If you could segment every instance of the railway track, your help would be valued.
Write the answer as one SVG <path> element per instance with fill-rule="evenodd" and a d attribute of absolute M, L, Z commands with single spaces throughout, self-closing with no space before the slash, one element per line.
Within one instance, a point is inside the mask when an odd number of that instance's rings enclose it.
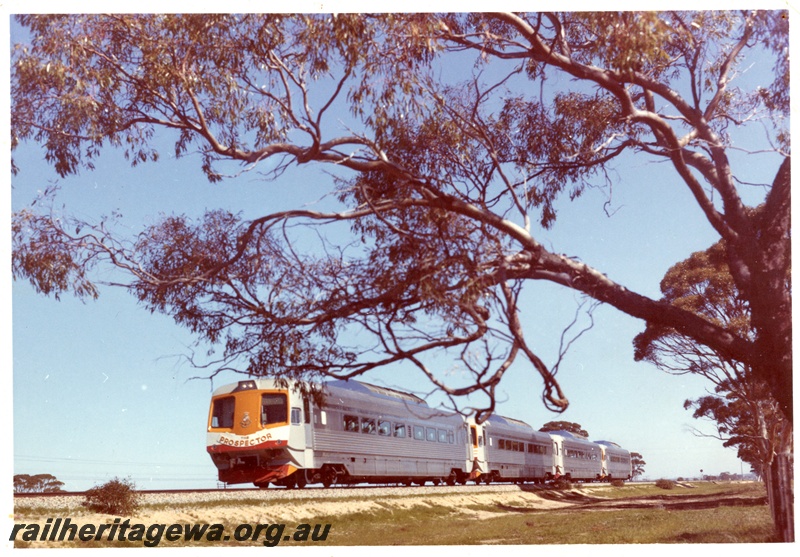
<path fill-rule="evenodd" d="M 164 490 L 135 490 L 140 495 L 146 495 L 238 494 L 242 495 L 260 493 L 299 493 L 334 494 L 340 496 L 349 491 L 361 495 L 364 491 L 375 490 L 396 490 L 394 494 L 417 492 L 421 490 L 427 490 L 432 493 L 484 491 L 534 491 L 550 489 L 546 486 L 530 483 L 518 485 L 511 483 L 495 483 L 487 485 L 476 485 L 472 484 L 449 486 L 444 485 L 434 486 L 398 486 L 393 484 L 379 485 L 339 485 L 326 488 L 322 486 L 307 486 L 301 489 L 290 489 L 274 486 L 268 489 L 262 489 L 253 487 L 235 488 L 168 489 Z M 64 497 L 76 497 L 85 495 L 86 491 L 62 491 L 56 492 L 14 493 L 15 499 Z M 602 487 L 610 485 L 603 483 L 587 483 L 586 486 Z M 643 485 L 654 482 L 634 482 L 638 485 Z"/>
<path fill-rule="evenodd" d="M 136 490 L 136 493 L 143 494 L 168 494 L 191 493 L 214 493 L 218 492 L 222 493 L 236 491 L 262 491 L 257 488 L 231 488 L 227 489 L 213 488 L 206 488 L 204 489 L 180 489 L 158 490 Z M 87 493 L 84 491 L 63 491 L 59 492 L 45 492 L 23 493 L 14 493 L 15 498 L 51 497 L 60 497 L 83 496 Z"/>
<path fill-rule="evenodd" d="M 303 489 L 272 488 L 268 489 L 247 488 L 243 489 L 214 489 L 138 490 L 141 505 L 167 505 L 173 507 L 189 507 L 210 502 L 230 502 L 234 504 L 248 504 L 261 501 L 266 502 L 278 501 L 297 502 L 360 500 L 380 500 L 387 497 L 396 498 L 437 497 L 442 496 L 475 495 L 497 493 L 519 494 L 546 491 L 548 487 L 530 484 L 522 485 L 510 484 L 468 485 L 451 486 L 387 486 L 307 487 Z M 84 491 L 41 494 L 15 494 L 15 506 L 42 509 L 78 510 L 82 507 Z"/>

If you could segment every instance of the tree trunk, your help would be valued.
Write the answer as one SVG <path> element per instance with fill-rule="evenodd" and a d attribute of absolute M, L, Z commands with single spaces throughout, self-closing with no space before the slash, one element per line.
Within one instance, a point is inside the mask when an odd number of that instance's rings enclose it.
<path fill-rule="evenodd" d="M 750 264 L 751 278 L 748 284 L 740 284 L 740 290 L 749 302 L 751 314 L 751 324 L 757 332 L 754 370 L 770 385 L 773 397 L 779 402 L 785 418 L 793 424 L 792 302 L 791 291 L 791 199 L 790 160 L 788 156 L 781 165 L 762 209 L 757 213 L 754 237 L 742 247 L 739 256 L 746 255 Z"/>
<path fill-rule="evenodd" d="M 787 543 L 794 542 L 793 473 L 792 428 L 789 424 L 781 437 L 780 445 L 777 449 L 773 459 L 766 471 L 765 477 L 769 504 L 774 525 L 780 541 Z"/>

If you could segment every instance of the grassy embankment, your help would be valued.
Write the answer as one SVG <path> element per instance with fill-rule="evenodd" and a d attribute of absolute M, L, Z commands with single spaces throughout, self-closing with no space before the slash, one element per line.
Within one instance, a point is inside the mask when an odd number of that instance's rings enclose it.
<path fill-rule="evenodd" d="M 453 508 L 440 498 L 420 499 L 420 504 L 407 509 L 397 506 L 388 498 L 377 511 L 314 517 L 303 521 L 312 524 L 331 524 L 325 542 L 281 540 L 280 546 L 326 546 L 451 545 L 512 544 L 516 545 L 559 544 L 763 543 L 776 541 L 762 483 L 698 483 L 691 486 L 666 490 L 650 485 L 627 484 L 623 487 L 578 487 L 568 492 L 536 490 L 542 497 L 571 503 L 570 506 L 547 510 L 496 504 Z M 193 542 L 185 545 L 199 546 L 263 546 L 263 535 L 261 540 L 247 542 L 230 540 Z M 126 546 L 142 547 L 142 543 L 93 541 L 65 545 L 80 546 Z M 238 524 L 224 524 L 226 532 L 232 532 Z M 287 525 L 285 534 L 294 532 L 295 525 Z M 203 507 L 195 509 L 198 517 L 203 515 Z M 260 501 L 257 509 L 263 512 L 265 503 Z M 182 545 L 162 542 L 160 547 Z M 146 516 L 149 510 L 145 507 L 138 514 Z M 20 514 L 32 519 L 31 513 L 24 511 Z M 18 541 L 17 548 L 29 545 Z"/>
<path fill-rule="evenodd" d="M 553 510 L 535 510 L 497 506 L 465 508 L 474 514 L 464 514 L 443 506 L 420 507 L 404 511 L 392 510 L 367 516 L 320 517 L 320 521 L 330 521 L 333 525 L 328 544 L 350 545 L 357 539 L 359 545 L 389 545 L 566 544 L 697 543 L 762 543 L 776 541 L 763 486 L 759 484 L 699 484 L 694 489 L 680 488 L 669 490 L 632 484 L 624 487 L 599 490 L 586 489 L 573 491 L 575 507 Z M 614 500 L 619 508 L 607 506 L 610 500 Z M 481 519 L 476 522 L 475 513 L 481 513 Z"/>

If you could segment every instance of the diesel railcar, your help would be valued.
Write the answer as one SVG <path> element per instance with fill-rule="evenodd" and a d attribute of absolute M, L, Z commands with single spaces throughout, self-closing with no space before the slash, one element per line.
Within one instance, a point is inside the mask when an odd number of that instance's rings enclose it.
<path fill-rule="evenodd" d="M 271 483 L 291 487 L 320 482 L 326 486 L 336 483 L 388 483 L 463 482 L 479 473 L 483 460 L 476 442 L 474 447 L 468 439 L 470 433 L 462 415 L 432 409 L 421 399 L 411 394 L 355 381 L 332 381 L 324 384 L 324 405 L 316 405 L 311 397 L 301 395 L 296 389 L 280 386 L 273 380 L 259 378 L 221 387 L 213 392 L 207 436 L 207 449 L 218 470 L 220 481 L 231 484 L 251 482 L 264 488 Z"/>
<path fill-rule="evenodd" d="M 601 440 L 594 442 L 600 446 L 602 465 L 602 475 L 601 479 L 605 481 L 611 481 L 615 479 L 625 480 L 630 479 L 632 472 L 632 467 L 630 453 L 614 442 Z"/>
<path fill-rule="evenodd" d="M 567 431 L 548 432 L 553 441 L 554 463 L 555 468 L 554 477 L 557 479 L 562 477 L 567 480 L 586 481 L 601 480 L 603 475 L 602 466 L 602 458 L 600 446 L 585 439 L 578 437 Z"/>
<path fill-rule="evenodd" d="M 494 415 L 482 424 L 458 414 L 430 408 L 426 402 L 415 395 L 358 381 L 330 381 L 321 385 L 323 397 L 317 399 L 303 394 L 296 384 L 266 379 L 254 379 L 223 386 L 213 392 L 208 418 L 207 449 L 218 471 L 219 480 L 228 484 L 252 483 L 260 488 L 273 484 L 288 487 L 302 487 L 310 483 L 335 484 L 382 483 L 425 484 L 507 481 L 520 482 L 542 482 L 562 477 L 582 481 L 630 478 L 630 458 L 628 452 L 613 443 L 594 444 L 563 431 L 551 435 L 536 431 L 529 425 L 516 419 Z"/>
<path fill-rule="evenodd" d="M 487 473 L 478 478 L 486 483 L 493 481 L 532 482 L 541 483 L 554 478 L 553 442 L 548 434 L 536 431 L 527 423 L 511 418 L 493 415 L 485 423 L 485 429 L 488 440 L 486 446 Z"/>

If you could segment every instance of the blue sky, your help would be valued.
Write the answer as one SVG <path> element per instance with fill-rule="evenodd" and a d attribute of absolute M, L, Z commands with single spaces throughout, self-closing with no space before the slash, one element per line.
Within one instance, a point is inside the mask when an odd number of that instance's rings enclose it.
<path fill-rule="evenodd" d="M 16 281 L 10 287 L 13 306 L 13 473 L 53 473 L 71 490 L 82 490 L 116 477 L 130 477 L 141 489 L 216 487 L 216 472 L 205 450 L 205 426 L 211 389 L 241 377 L 222 374 L 212 381 L 191 378 L 203 372 L 191 368 L 183 357 L 192 350 L 193 337 L 166 317 L 145 311 L 122 289 L 104 288 L 98 301 L 81 302 L 66 295 L 59 301 L 36 295 L 28 284 Z M 545 411 L 540 401 L 541 382 L 529 365 L 515 364 L 503 381 L 499 413 L 526 421 L 536 428 L 553 418 L 579 422 L 596 439 L 609 439 L 643 454 L 649 479 L 741 471 L 733 449 L 724 449 L 719 441 L 692 435 L 690 427 L 712 430 L 683 410 L 684 399 L 702 396 L 711 385 L 698 377 L 672 377 L 647 364 L 633 362 L 631 340 L 645 325 L 607 306 L 595 311 L 596 325 L 573 347 L 562 365 L 559 378 L 572 406 L 562 416 Z M 658 298 L 658 283 L 669 266 L 717 240 L 687 191 L 665 167 L 639 159 L 619 170 L 614 185 L 614 216 L 606 219 L 601 208 L 606 198 L 592 190 L 575 202 L 561 201 L 556 228 L 540 237 L 564 253 L 577 256 L 635 291 Z M 220 208 L 272 212 L 280 202 L 290 205 L 316 201 L 323 189 L 309 189 L 310 182 L 323 186 L 321 174 L 289 173 L 277 183 L 264 183 L 251 174 L 211 186 L 201 173 L 199 157 L 171 160 L 168 138 L 161 162 L 131 169 L 117 152 L 106 151 L 94 171 L 58 181 L 61 189 L 56 199 L 70 213 L 93 220 L 118 209 L 133 234 L 165 213 L 177 212 L 200 216 L 205 209 Z M 523 319 L 528 340 L 548 363 L 554 358 L 561 329 L 573 316 L 574 295 L 552 285 L 527 285 Z M 13 180 L 11 210 L 19 210 L 56 179 L 36 146 L 25 145 L 14 154 L 22 173 Z M 413 390 L 425 390 L 416 371 L 400 366 L 365 379 Z M 746 166 L 754 181 L 770 182 L 777 166 L 768 162 Z"/>

